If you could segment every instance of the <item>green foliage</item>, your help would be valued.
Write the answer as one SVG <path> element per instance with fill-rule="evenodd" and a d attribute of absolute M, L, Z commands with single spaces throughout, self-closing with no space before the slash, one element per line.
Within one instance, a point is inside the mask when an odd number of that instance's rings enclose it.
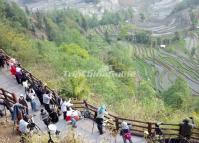
<path fill-rule="evenodd" d="M 135 33 L 135 40 L 137 43 L 144 44 L 150 44 L 151 42 L 151 36 L 149 35 L 145 32 L 137 32 L 139 33 Z"/>
<path fill-rule="evenodd" d="M 132 19 L 133 15 L 133 10 L 130 8 L 126 10 L 121 10 L 117 12 L 110 12 L 106 11 L 102 17 L 101 21 L 100 19 L 100 24 L 104 25 L 111 24 L 117 25 L 123 22 L 124 22 L 129 19 Z"/>
<path fill-rule="evenodd" d="M 88 96 L 90 91 L 90 89 L 87 83 L 87 81 L 85 77 L 84 76 L 80 76 L 76 78 L 71 78 L 70 81 L 69 86 L 72 96 L 75 97 L 82 99 L 83 97 L 86 98 L 88 98 L 85 96 Z"/>
<path fill-rule="evenodd" d="M 153 88 L 151 82 L 149 80 L 147 81 L 144 80 L 140 82 L 140 84 L 138 88 L 138 95 L 140 99 L 145 99 L 143 100 L 148 101 L 156 96 L 156 92 Z"/>
<path fill-rule="evenodd" d="M 11 50 L 15 51 L 19 51 L 17 50 L 22 49 L 29 47 L 30 43 L 30 41 L 26 38 L 24 34 L 20 33 L 19 33 L 14 29 L 13 31 L 13 28 L 5 24 L 0 22 L 0 47 L 4 48 L 2 49 L 7 49 L 13 51 Z"/>
<path fill-rule="evenodd" d="M 191 93 L 189 88 L 185 80 L 181 78 L 177 78 L 173 86 L 171 87 L 166 91 L 162 94 L 163 97 L 166 104 L 172 107 L 177 109 L 178 108 L 183 108 L 187 109 L 190 105 L 190 104 L 189 100 L 190 102 Z"/>
<path fill-rule="evenodd" d="M 76 44 L 71 44 L 69 45 L 63 45 L 62 44 L 61 49 L 69 55 L 77 55 L 85 59 L 88 59 L 89 58 L 89 54 L 88 51 L 87 51 Z"/>
<path fill-rule="evenodd" d="M 5 10 L 5 14 L 6 18 L 7 18 L 13 22 L 11 23 L 17 24 L 18 24 L 18 23 L 22 25 L 22 26 L 27 28 L 28 26 L 28 20 L 26 15 L 23 10 L 18 7 L 16 3 L 13 2 L 9 4 L 6 4 Z"/>

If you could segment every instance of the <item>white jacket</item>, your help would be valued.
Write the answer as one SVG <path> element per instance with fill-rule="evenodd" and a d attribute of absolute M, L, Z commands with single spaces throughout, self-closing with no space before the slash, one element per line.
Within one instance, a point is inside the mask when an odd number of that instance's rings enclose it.
<path fill-rule="evenodd" d="M 70 107 L 74 105 L 70 103 L 71 101 L 71 99 L 68 99 L 70 100 L 66 102 L 65 100 L 61 105 L 61 110 L 62 112 L 66 112 L 67 111 L 67 107 Z"/>

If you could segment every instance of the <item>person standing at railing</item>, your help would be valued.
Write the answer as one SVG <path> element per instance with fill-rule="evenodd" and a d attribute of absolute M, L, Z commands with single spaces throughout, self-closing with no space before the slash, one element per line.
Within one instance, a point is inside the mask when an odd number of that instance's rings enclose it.
<path fill-rule="evenodd" d="M 10 63 L 10 71 L 11 75 L 15 76 L 16 74 L 16 65 L 14 63 Z"/>
<path fill-rule="evenodd" d="M 192 117 L 191 116 L 188 120 L 188 118 L 184 119 L 182 123 L 180 123 L 180 128 L 179 135 L 180 133 L 180 138 L 188 139 L 188 141 L 191 137 L 192 133 L 192 129 L 196 127 L 195 126 L 194 121 Z M 190 120 L 189 119 L 191 119 L 191 123 Z"/>
<path fill-rule="evenodd" d="M 1 55 L 0 53 L 0 68 L 4 68 L 6 61 L 4 55 Z"/>
<path fill-rule="evenodd" d="M 43 105 L 43 96 L 45 92 L 44 91 L 42 84 L 39 83 L 39 85 L 33 85 L 33 89 L 34 89 L 39 100 L 41 105 Z"/>
<path fill-rule="evenodd" d="M 44 95 L 43 93 L 43 103 L 46 111 L 49 113 L 51 112 L 50 106 L 50 102 L 51 98 L 52 98 L 49 90 L 48 89 L 45 93 Z"/>
<path fill-rule="evenodd" d="M 103 105 L 99 107 L 97 111 L 97 114 L 95 119 L 97 124 L 97 127 L 101 136 L 103 133 L 103 124 L 105 115 L 109 114 L 108 113 L 106 110 L 106 106 Z"/>
<path fill-rule="evenodd" d="M 128 139 L 129 143 L 133 143 L 131 138 L 132 138 L 131 132 L 129 126 L 128 126 L 127 122 L 123 121 L 121 125 L 121 129 L 120 134 L 123 138 L 124 143 L 128 143 L 127 142 Z"/>
<path fill-rule="evenodd" d="M 21 80 L 22 78 L 22 71 L 19 64 L 17 67 L 16 65 L 16 71 L 15 76 L 18 84 L 22 84 Z"/>
<path fill-rule="evenodd" d="M 21 82 L 23 86 L 23 82 L 28 82 L 28 78 L 27 75 L 24 70 L 20 71 L 22 72 Z"/>
<path fill-rule="evenodd" d="M 63 114 L 63 119 L 65 120 L 67 112 L 67 109 L 66 105 L 67 107 L 67 103 L 65 99 L 62 99 L 61 110 Z"/>
<path fill-rule="evenodd" d="M 61 99 L 63 100 L 61 106 L 61 110 L 63 114 L 63 118 L 66 119 L 67 113 L 67 109 L 68 109 L 72 106 L 74 105 L 72 104 L 71 103 L 71 99 L 70 97 L 68 101 L 64 100 L 66 99 Z"/>

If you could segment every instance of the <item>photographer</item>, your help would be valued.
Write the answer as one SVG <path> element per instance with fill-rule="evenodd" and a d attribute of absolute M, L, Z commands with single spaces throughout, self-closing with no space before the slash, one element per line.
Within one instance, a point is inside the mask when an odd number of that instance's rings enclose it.
<path fill-rule="evenodd" d="M 19 122 L 19 129 L 21 136 L 23 134 L 27 134 L 28 133 L 30 128 L 30 124 L 26 121 L 23 119 L 22 118 Z"/>
<path fill-rule="evenodd" d="M 43 109 L 41 109 L 41 111 L 40 115 L 42 120 L 47 127 L 48 127 L 48 126 L 50 123 L 49 114 Z"/>
<path fill-rule="evenodd" d="M 195 126 L 194 121 L 192 117 L 190 117 L 185 119 L 184 119 L 182 123 L 180 123 L 180 130 L 179 135 L 180 133 L 180 138 L 188 139 L 188 141 L 191 137 L 192 133 L 192 129 L 196 127 Z M 191 119 L 191 123 L 190 121 Z"/>
<path fill-rule="evenodd" d="M 99 131 L 99 132 L 101 136 L 104 132 L 103 131 L 103 124 L 105 115 L 109 114 L 108 113 L 106 110 L 106 106 L 103 105 L 98 108 L 95 120 L 97 124 L 97 127 Z"/>

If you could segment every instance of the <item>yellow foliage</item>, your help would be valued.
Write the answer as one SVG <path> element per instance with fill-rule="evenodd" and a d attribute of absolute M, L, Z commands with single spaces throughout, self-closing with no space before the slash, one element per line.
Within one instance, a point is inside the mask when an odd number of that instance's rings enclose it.
<path fill-rule="evenodd" d="M 63 45 L 62 44 L 61 49 L 69 55 L 77 55 L 85 59 L 88 59 L 89 58 L 89 54 L 88 51 L 80 47 L 79 45 L 75 44 L 71 44 L 67 45 Z"/>

